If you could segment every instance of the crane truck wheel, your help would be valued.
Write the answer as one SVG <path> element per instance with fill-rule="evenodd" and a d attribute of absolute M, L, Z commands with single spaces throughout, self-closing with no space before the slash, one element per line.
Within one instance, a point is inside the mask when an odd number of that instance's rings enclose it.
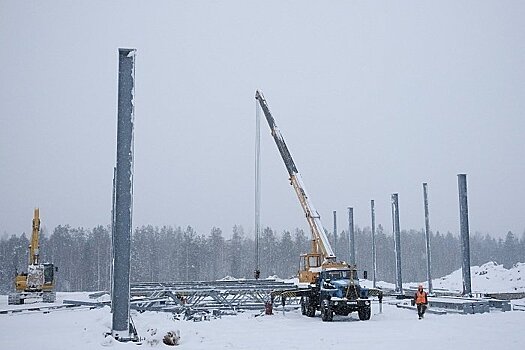
<path fill-rule="evenodd" d="M 304 314 L 308 317 L 314 317 L 316 312 L 316 307 L 311 297 L 306 297 L 304 298 L 304 302 L 306 313 Z"/>
<path fill-rule="evenodd" d="M 333 319 L 333 311 L 332 306 L 331 306 L 329 301 L 325 299 L 325 300 L 322 301 L 321 306 L 321 315 L 322 321 L 327 322 L 331 322 Z"/>
<path fill-rule="evenodd" d="M 303 297 L 301 297 L 301 304 L 300 302 L 301 308 L 301 313 L 302 315 L 306 315 L 307 313 L 307 307 L 305 302 L 305 298 Z"/>
<path fill-rule="evenodd" d="M 371 315 L 371 310 L 370 306 L 365 307 L 359 308 L 358 313 L 359 319 L 362 320 L 369 320 Z"/>

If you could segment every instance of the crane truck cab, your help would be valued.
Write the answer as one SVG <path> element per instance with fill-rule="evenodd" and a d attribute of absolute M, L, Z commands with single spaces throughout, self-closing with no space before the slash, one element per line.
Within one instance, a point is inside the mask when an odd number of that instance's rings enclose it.
<path fill-rule="evenodd" d="M 315 284 L 310 286 L 309 292 L 301 298 L 301 313 L 312 318 L 318 309 L 321 313 L 321 317 L 323 321 L 332 321 L 334 314 L 346 316 L 353 312 L 357 312 L 360 320 L 369 320 L 371 315 L 371 303 L 369 299 L 369 291 L 367 288 L 360 286 L 356 269 L 348 265 L 345 267 L 333 267 L 321 269 Z"/>
<path fill-rule="evenodd" d="M 369 293 L 367 288 L 360 286 L 356 269 L 349 268 L 343 269 L 329 269 L 321 272 L 319 280 L 320 298 L 320 304 L 321 314 L 323 321 L 330 321 L 334 313 L 337 315 L 347 315 L 352 312 L 357 311 L 360 320 L 366 320 L 370 319 L 371 311 L 370 300 L 368 299 Z"/>

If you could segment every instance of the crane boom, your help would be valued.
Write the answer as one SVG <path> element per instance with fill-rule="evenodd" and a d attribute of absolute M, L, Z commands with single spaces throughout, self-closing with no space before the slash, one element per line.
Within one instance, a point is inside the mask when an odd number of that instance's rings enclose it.
<path fill-rule="evenodd" d="M 318 213 L 308 195 L 299 173 L 282 135 L 277 126 L 262 92 L 257 89 L 255 97 L 258 101 L 269 125 L 272 135 L 283 160 L 290 177 L 291 184 L 295 191 L 310 227 L 313 239 L 322 256 L 325 261 L 334 262 L 336 258 L 331 246 L 326 235 Z"/>

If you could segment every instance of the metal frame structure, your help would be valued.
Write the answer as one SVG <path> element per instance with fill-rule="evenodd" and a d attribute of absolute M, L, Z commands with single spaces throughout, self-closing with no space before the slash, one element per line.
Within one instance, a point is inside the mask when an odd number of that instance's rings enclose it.
<path fill-rule="evenodd" d="M 263 308 L 267 302 L 272 302 L 272 292 L 289 290 L 298 288 L 294 283 L 282 282 L 270 279 L 259 280 L 255 279 L 239 280 L 180 282 L 166 282 L 136 283 L 131 286 L 132 309 L 151 311 L 182 312 L 186 310 L 208 310 L 212 309 L 223 310 L 246 310 Z"/>

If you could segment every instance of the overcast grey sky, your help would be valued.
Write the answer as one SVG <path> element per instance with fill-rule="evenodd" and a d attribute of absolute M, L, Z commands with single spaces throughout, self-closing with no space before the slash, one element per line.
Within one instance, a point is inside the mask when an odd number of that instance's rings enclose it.
<path fill-rule="evenodd" d="M 234 223 L 243 225 L 247 235 L 253 235 L 254 179 L 255 89 L 262 89 L 326 228 L 332 229 L 332 211 L 337 209 L 339 229 L 347 227 L 346 207 L 354 206 L 356 225 L 370 226 L 370 198 L 376 201 L 377 222 L 391 231 L 390 194 L 399 192 L 401 229 L 423 228 L 422 182 L 429 182 L 431 230 L 459 232 L 457 173 L 467 173 L 471 230 L 501 236 L 510 230 L 519 235 L 525 230 L 525 163 L 523 159 L 525 128 L 525 1 L 126 1 L 0 1 L 0 234 L 30 232 L 33 207 L 40 206 L 43 224 L 51 231 L 58 224 L 87 227 L 110 222 L 112 171 L 115 162 L 118 47 L 137 47 L 136 73 L 134 225 L 190 225 L 206 235 L 213 225 L 221 227 L 228 236 Z M 262 223 L 278 230 L 308 227 L 266 123 L 262 124 Z"/>

